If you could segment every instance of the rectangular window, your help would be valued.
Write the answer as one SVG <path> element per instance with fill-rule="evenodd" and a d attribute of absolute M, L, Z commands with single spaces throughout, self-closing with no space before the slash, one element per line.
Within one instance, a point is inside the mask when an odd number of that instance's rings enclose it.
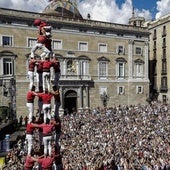
<path fill-rule="evenodd" d="M 117 88 L 117 92 L 120 96 L 121 95 L 125 94 L 125 90 L 124 86 L 118 86 Z"/>
<path fill-rule="evenodd" d="M 28 38 L 28 47 L 32 47 L 37 43 L 37 39 L 35 38 Z"/>
<path fill-rule="evenodd" d="M 166 103 L 167 101 L 167 96 L 166 95 L 162 95 L 162 99 L 163 103 Z"/>
<path fill-rule="evenodd" d="M 106 79 L 107 77 L 107 63 L 105 62 L 100 62 L 99 65 L 99 78 L 101 78 L 102 80 L 102 78 Z"/>
<path fill-rule="evenodd" d="M 157 50 L 156 49 L 156 45 L 157 47 L 156 42 L 157 41 L 154 41 L 153 49 Z"/>
<path fill-rule="evenodd" d="M 161 80 L 161 85 L 164 87 L 168 86 L 167 85 L 167 77 L 162 77 Z"/>
<path fill-rule="evenodd" d="M 153 34 L 153 40 L 156 40 L 157 36 L 157 32 L 155 28 Z"/>
<path fill-rule="evenodd" d="M 166 60 L 164 61 L 163 59 L 162 64 L 162 74 L 166 74 L 167 72 L 167 64 Z"/>
<path fill-rule="evenodd" d="M 78 46 L 78 50 L 81 51 L 88 51 L 88 43 L 86 42 L 79 42 Z"/>
<path fill-rule="evenodd" d="M 81 61 L 80 64 L 80 75 L 88 75 L 89 73 L 89 63 L 86 61 Z"/>
<path fill-rule="evenodd" d="M 62 41 L 60 40 L 54 40 L 52 42 L 53 44 L 53 48 L 56 49 L 62 49 Z"/>
<path fill-rule="evenodd" d="M 125 50 L 123 46 L 121 45 L 120 44 L 117 48 L 117 54 L 124 54 L 125 52 Z"/>
<path fill-rule="evenodd" d="M 13 63 L 11 59 L 9 58 L 4 58 L 3 61 L 3 74 L 6 75 L 13 75 Z"/>
<path fill-rule="evenodd" d="M 12 46 L 12 36 L 3 35 L 2 38 L 2 46 Z"/>
<path fill-rule="evenodd" d="M 142 48 L 140 47 L 136 47 L 135 50 L 135 54 L 138 55 L 142 55 Z"/>
<path fill-rule="evenodd" d="M 143 64 L 138 63 L 137 65 L 136 63 L 136 76 L 138 77 L 142 77 L 143 75 Z"/>
<path fill-rule="evenodd" d="M 99 52 L 107 52 L 107 44 L 99 44 L 98 48 Z"/>
<path fill-rule="evenodd" d="M 163 48 L 162 53 L 162 58 L 166 59 L 166 48 Z"/>
<path fill-rule="evenodd" d="M 142 94 L 143 92 L 143 86 L 136 86 L 136 93 L 138 94 Z"/>
<path fill-rule="evenodd" d="M 166 38 L 163 38 L 163 40 L 162 47 L 165 48 L 166 46 Z"/>
<path fill-rule="evenodd" d="M 163 26 L 163 29 L 162 36 L 166 36 L 166 26 Z"/>
<path fill-rule="evenodd" d="M 125 76 L 124 71 L 124 63 L 123 62 L 119 62 L 118 64 L 117 62 L 117 77 L 120 78 L 124 78 L 124 74 Z"/>

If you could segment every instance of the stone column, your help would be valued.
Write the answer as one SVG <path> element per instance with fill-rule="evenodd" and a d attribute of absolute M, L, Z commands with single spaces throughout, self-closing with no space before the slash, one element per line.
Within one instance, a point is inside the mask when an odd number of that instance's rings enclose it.
<path fill-rule="evenodd" d="M 76 62 L 76 75 L 78 75 L 79 77 L 80 73 L 79 66 L 79 62 L 77 60 Z"/>
<path fill-rule="evenodd" d="M 66 62 L 66 60 L 64 60 L 63 63 L 63 75 L 65 76 L 67 71 Z"/>
<path fill-rule="evenodd" d="M 59 88 L 60 94 L 60 100 L 61 104 L 59 110 L 59 114 L 61 117 L 64 113 L 64 108 L 63 110 L 64 102 L 63 90 L 63 86 L 60 86 L 60 90 Z"/>
<path fill-rule="evenodd" d="M 80 91 L 79 95 L 80 101 L 80 106 L 78 110 L 81 111 L 83 110 L 83 86 L 80 86 Z"/>
<path fill-rule="evenodd" d="M 86 85 L 86 109 L 89 109 L 89 87 L 90 86 Z"/>
<path fill-rule="evenodd" d="M 128 69 L 129 67 L 128 71 L 129 79 L 132 79 L 133 75 L 133 70 L 132 72 L 133 68 L 132 70 L 133 66 L 133 61 L 132 63 L 133 59 L 132 61 L 133 57 L 133 47 L 134 41 L 133 40 L 129 40 L 128 51 L 128 65 L 129 65 Z"/>
<path fill-rule="evenodd" d="M 145 42 L 145 48 L 144 52 L 145 62 L 145 79 L 148 80 L 148 42 Z"/>

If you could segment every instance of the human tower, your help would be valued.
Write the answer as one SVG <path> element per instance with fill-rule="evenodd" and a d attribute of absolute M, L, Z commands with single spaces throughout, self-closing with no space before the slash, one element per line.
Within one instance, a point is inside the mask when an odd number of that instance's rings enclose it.
<path fill-rule="evenodd" d="M 61 164 L 62 164 L 61 159 L 59 141 L 61 130 L 61 124 L 59 115 L 60 97 L 58 82 L 60 77 L 60 64 L 57 57 L 53 54 L 51 44 L 52 40 L 51 39 L 52 36 L 51 31 L 51 26 L 45 22 L 40 19 L 34 19 L 34 25 L 38 27 L 38 35 L 36 44 L 32 47 L 29 59 L 28 78 L 29 76 L 29 89 L 27 93 L 27 103 L 26 103 L 28 110 L 28 123 L 26 127 L 26 134 L 27 154 L 24 166 L 25 170 L 29 170 L 37 164 L 38 168 L 43 170 L 62 169 Z M 35 116 L 34 100 L 37 96 L 38 100 L 38 110 Z M 33 80 L 36 74 L 36 82 Z M 39 55 L 36 54 L 39 52 Z"/>

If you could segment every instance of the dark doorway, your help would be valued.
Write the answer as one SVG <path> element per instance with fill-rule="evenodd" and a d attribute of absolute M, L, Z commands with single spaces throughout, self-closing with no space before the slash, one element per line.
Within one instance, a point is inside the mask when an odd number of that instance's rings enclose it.
<path fill-rule="evenodd" d="M 66 115 L 68 114 L 72 114 L 72 113 L 77 111 L 77 95 L 75 91 L 71 90 L 69 91 L 65 94 L 64 103 L 64 112 L 65 110 L 64 114 Z"/>

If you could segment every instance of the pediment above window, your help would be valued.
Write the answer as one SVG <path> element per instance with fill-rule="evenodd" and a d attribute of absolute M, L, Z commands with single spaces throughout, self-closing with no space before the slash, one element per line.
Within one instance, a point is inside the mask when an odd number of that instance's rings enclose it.
<path fill-rule="evenodd" d="M 0 57 L 12 57 L 16 58 L 17 56 L 17 55 L 10 51 L 4 51 L 0 52 Z"/>
<path fill-rule="evenodd" d="M 61 54 L 57 53 L 53 54 L 58 58 L 63 58 L 63 56 Z"/>
<path fill-rule="evenodd" d="M 133 62 L 143 64 L 146 63 L 144 61 L 140 59 L 137 59 Z"/>
<path fill-rule="evenodd" d="M 124 57 L 120 57 L 116 59 L 116 62 L 122 62 L 126 63 L 127 62 L 126 59 L 122 58 Z"/>
<path fill-rule="evenodd" d="M 88 61 L 92 60 L 88 57 L 84 55 L 82 55 L 78 57 L 78 59 L 83 60 L 90 60 Z"/>
<path fill-rule="evenodd" d="M 103 56 L 101 57 L 100 57 L 96 60 L 101 61 L 105 61 L 110 62 L 110 60 Z"/>

